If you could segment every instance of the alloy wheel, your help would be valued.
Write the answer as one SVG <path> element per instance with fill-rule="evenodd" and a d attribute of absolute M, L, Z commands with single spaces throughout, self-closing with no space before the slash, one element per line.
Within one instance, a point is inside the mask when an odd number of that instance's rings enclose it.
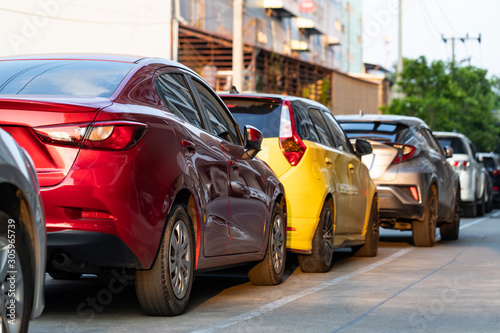
<path fill-rule="evenodd" d="M 178 299 L 182 299 L 186 294 L 188 290 L 189 282 L 192 273 L 191 270 L 191 252 L 190 240 L 187 228 L 183 221 L 179 220 L 175 224 L 170 239 L 169 259 L 170 261 L 170 275 L 173 292 Z"/>
<path fill-rule="evenodd" d="M 333 247 L 334 235 L 333 220 L 330 208 L 328 206 L 324 216 L 323 233 L 323 250 L 324 259 L 326 264 L 331 264 L 333 257 Z"/>
<path fill-rule="evenodd" d="M 281 272 L 284 263 L 283 263 L 285 247 L 285 235 L 283 231 L 283 221 L 281 215 L 276 215 L 273 222 L 272 235 L 272 263 L 275 273 L 278 274 Z"/>

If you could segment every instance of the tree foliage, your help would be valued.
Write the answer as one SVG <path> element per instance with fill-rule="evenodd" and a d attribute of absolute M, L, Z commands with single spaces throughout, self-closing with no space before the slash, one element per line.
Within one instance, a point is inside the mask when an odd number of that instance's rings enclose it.
<path fill-rule="evenodd" d="M 499 128 L 495 126 L 498 121 L 491 111 L 500 106 L 500 98 L 498 94 L 500 86 L 500 80 L 496 78 L 490 80 L 486 76 L 488 71 L 473 66 L 457 67 L 452 63 L 446 63 L 442 61 L 435 61 L 429 64 L 424 56 L 414 60 L 404 59 L 403 71 L 400 77 L 399 87 L 404 97 L 393 99 L 389 106 L 384 109 L 384 113 L 415 116 L 421 118 L 430 126 L 433 131 L 456 131 L 465 135 L 473 141 L 479 151 L 491 151 L 500 149 Z"/>

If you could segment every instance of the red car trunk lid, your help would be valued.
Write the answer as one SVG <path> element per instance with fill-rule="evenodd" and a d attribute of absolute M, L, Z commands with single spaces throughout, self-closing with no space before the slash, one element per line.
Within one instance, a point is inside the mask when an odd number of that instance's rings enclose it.
<path fill-rule="evenodd" d="M 80 147 L 62 146 L 42 143 L 33 128 L 43 126 L 58 126 L 68 124 L 90 124 L 101 109 L 112 104 L 110 100 L 106 98 L 83 99 L 79 98 L 33 98 L 13 99 L 0 99 L 0 127 L 11 134 L 14 138 L 30 155 L 34 162 L 41 186 L 51 186 L 56 185 L 64 179 L 74 162 L 79 152 Z"/>

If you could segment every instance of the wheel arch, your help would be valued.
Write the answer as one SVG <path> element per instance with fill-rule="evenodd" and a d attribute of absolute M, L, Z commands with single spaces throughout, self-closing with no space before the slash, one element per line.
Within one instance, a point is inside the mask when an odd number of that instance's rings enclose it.
<path fill-rule="evenodd" d="M 188 215 L 192 221 L 195 241 L 195 269 L 196 269 L 200 255 L 201 237 L 201 221 L 203 217 L 202 203 L 200 197 L 196 193 L 193 181 L 191 178 L 181 176 L 174 185 L 172 185 L 168 195 L 167 196 L 164 201 L 164 206 L 168 207 L 161 218 L 161 228 L 157 228 L 158 233 L 161 229 L 161 235 L 158 239 L 155 256 L 148 265 L 143 267 L 142 269 L 151 269 L 158 257 L 161 242 L 163 239 L 167 225 L 168 218 L 172 212 L 173 207 L 179 204 L 184 206 Z"/>
<path fill-rule="evenodd" d="M 332 215 L 334 219 L 333 224 L 334 222 L 334 228 L 335 228 L 337 221 L 337 215 L 336 202 L 333 193 L 329 192 L 327 192 L 325 198 L 321 207 L 321 209 L 326 202 L 331 200 L 331 202 L 333 209 L 333 213 Z M 320 211 L 318 215 L 321 214 L 321 210 Z"/>

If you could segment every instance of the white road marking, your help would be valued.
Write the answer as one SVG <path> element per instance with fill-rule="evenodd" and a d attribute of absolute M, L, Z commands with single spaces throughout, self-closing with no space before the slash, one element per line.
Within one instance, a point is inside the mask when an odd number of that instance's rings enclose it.
<path fill-rule="evenodd" d="M 397 252 L 386 258 L 366 266 L 348 274 L 338 277 L 302 291 L 282 298 L 245 313 L 233 317 L 214 325 L 193 331 L 193 333 L 205 333 L 214 332 L 237 324 L 244 321 L 257 317 L 281 307 L 298 299 L 309 295 L 354 277 L 358 276 L 392 261 L 406 254 L 415 248 L 407 248 Z"/>
<path fill-rule="evenodd" d="M 490 215 L 492 216 L 487 216 L 477 219 L 473 220 L 472 222 L 465 225 L 462 225 L 460 228 L 460 230 L 467 228 L 471 226 L 485 221 L 493 217 L 498 217 L 500 216 L 500 212 L 497 212 L 497 213 Z"/>
<path fill-rule="evenodd" d="M 215 332 L 265 314 L 290 303 L 300 298 L 307 296 L 344 281 L 355 277 L 386 264 L 406 254 L 415 249 L 414 247 L 401 250 L 384 259 L 378 261 L 348 274 L 334 278 L 333 279 L 320 284 L 297 293 L 287 296 L 242 314 L 235 316 L 216 324 L 193 331 L 191 333 L 206 333 Z M 500 216 L 500 212 L 498 212 L 490 216 L 483 217 L 461 226 L 460 230 L 464 229 L 485 221 L 492 217 L 496 217 Z"/>

